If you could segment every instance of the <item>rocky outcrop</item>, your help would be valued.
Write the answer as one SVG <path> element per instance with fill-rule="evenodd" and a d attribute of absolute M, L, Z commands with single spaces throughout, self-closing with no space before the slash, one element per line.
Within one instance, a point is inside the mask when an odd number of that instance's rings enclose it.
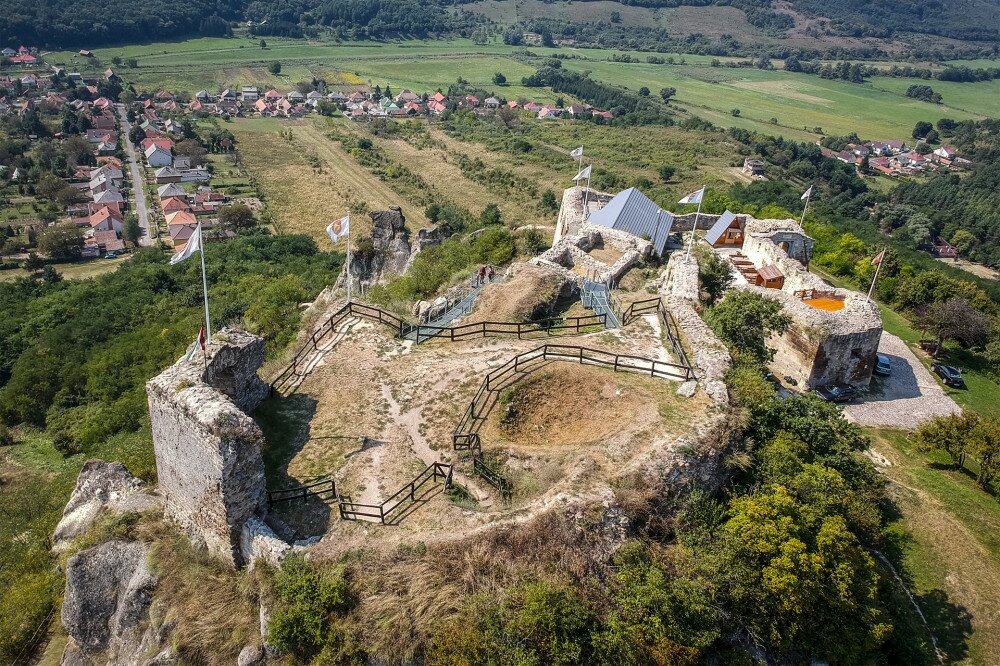
<path fill-rule="evenodd" d="M 406 270 L 411 254 L 408 231 L 405 226 L 405 218 L 399 206 L 392 206 L 386 211 L 374 211 L 369 214 L 372 221 L 372 228 L 369 239 L 357 241 L 353 249 L 351 264 L 351 277 L 354 287 L 358 288 L 361 283 L 370 284 L 379 283 L 392 276 L 401 274 Z M 346 287 L 346 272 L 342 272 L 337 285 Z"/>
<path fill-rule="evenodd" d="M 146 491 L 145 483 L 129 473 L 121 463 L 109 463 L 99 460 L 90 460 L 85 463 L 78 478 L 76 486 L 64 510 L 63 516 L 56 528 L 53 537 L 53 551 L 60 552 L 66 550 L 72 540 L 84 534 L 105 510 L 116 513 L 133 512 L 138 513 L 162 507 L 162 500 Z"/>
<path fill-rule="evenodd" d="M 160 492 L 165 497 L 165 515 L 179 523 L 194 541 L 205 545 L 210 552 L 237 566 L 242 564 L 240 542 L 243 524 L 254 515 L 264 516 L 266 510 L 264 472 L 261 452 L 265 439 L 259 427 L 245 410 L 253 409 L 265 393 L 266 386 L 256 376 L 257 367 L 263 360 L 264 340 L 243 331 L 224 329 L 209 342 L 207 370 L 199 353 L 190 359 L 183 358 L 146 384 Z"/>
<path fill-rule="evenodd" d="M 71 639 L 63 655 L 63 664 L 130 664 L 149 663 L 145 650 L 155 649 L 157 641 L 146 640 L 149 608 L 157 580 L 148 567 L 149 545 L 144 543 L 112 541 L 81 552 L 70 558 L 67 565 L 65 594 L 61 617 L 62 623 Z"/>

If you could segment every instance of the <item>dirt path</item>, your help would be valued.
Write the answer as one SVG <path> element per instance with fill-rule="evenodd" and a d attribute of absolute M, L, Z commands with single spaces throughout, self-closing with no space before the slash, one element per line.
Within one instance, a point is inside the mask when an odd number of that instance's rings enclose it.
<path fill-rule="evenodd" d="M 321 130 L 309 122 L 290 126 L 295 137 L 323 160 L 326 168 L 332 171 L 335 180 L 353 194 L 356 199 L 366 202 L 371 210 L 384 210 L 390 205 L 398 205 L 404 208 L 404 213 L 408 221 L 412 222 L 418 227 L 430 226 L 430 222 L 423 213 L 422 209 L 413 206 L 402 196 L 396 192 L 388 185 L 361 166 L 336 142 L 324 135 Z"/>
<path fill-rule="evenodd" d="M 438 452 L 432 449 L 427 440 L 420 432 L 420 426 L 423 420 L 421 410 L 418 408 L 403 412 L 401 407 L 392 394 L 391 388 L 384 383 L 381 388 L 383 396 L 389 407 L 389 418 L 406 432 L 410 441 L 412 451 L 427 465 L 440 461 L 442 457 Z M 466 487 L 475 497 L 478 502 L 485 507 L 491 506 L 492 502 L 490 493 L 482 488 L 476 481 L 455 471 L 454 476 L 456 481 Z"/>

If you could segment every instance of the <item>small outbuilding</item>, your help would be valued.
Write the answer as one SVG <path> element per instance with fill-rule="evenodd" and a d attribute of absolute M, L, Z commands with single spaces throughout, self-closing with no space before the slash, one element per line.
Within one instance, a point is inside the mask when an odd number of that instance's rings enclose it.
<path fill-rule="evenodd" d="M 737 246 L 742 246 L 744 238 L 743 222 L 731 211 L 726 210 L 724 214 L 715 222 L 706 235 L 706 241 L 714 247 Z"/>
<path fill-rule="evenodd" d="M 757 274 L 756 285 L 771 289 L 780 289 L 783 287 L 785 278 L 783 274 L 775 264 L 764 266 L 757 270 Z"/>

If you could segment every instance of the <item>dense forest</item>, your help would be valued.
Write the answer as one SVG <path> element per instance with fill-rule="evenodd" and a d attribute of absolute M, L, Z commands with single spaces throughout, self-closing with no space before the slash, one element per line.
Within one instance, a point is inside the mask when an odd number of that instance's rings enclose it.
<path fill-rule="evenodd" d="M 91 47 L 117 43 L 180 38 L 199 34 L 216 35 L 228 33 L 228 22 L 251 21 L 253 35 L 314 36 L 328 29 L 341 39 L 382 39 L 390 37 L 422 37 L 444 34 L 468 36 L 479 25 L 490 22 L 481 14 L 452 10 L 453 6 L 473 4 L 467 0 L 296 0 L 280 3 L 257 0 L 182 0 L 172 3 L 97 3 L 92 0 L 54 0 L 45 3 L 11 0 L 0 22 L 0 44 L 17 45 L 23 43 L 47 47 Z M 794 8 L 808 16 L 829 18 L 823 29 L 838 34 L 892 38 L 898 31 L 939 35 L 985 46 L 1000 39 L 1000 5 L 997 0 L 971 0 L 958 12 L 948 3 L 921 3 L 905 0 L 862 5 L 844 0 L 820 3 L 815 0 L 794 0 Z M 661 28 L 615 23 L 609 14 L 607 21 L 585 22 L 549 18 L 523 21 L 514 26 L 492 26 L 549 34 L 557 38 L 606 47 L 651 50 L 679 50 L 717 55 L 752 55 L 770 50 L 773 57 L 784 57 L 786 49 L 740 41 L 727 34 L 712 40 L 702 34 L 674 35 Z M 796 23 L 789 14 L 775 11 L 771 0 L 616 0 L 622 4 L 653 8 L 687 6 L 731 6 L 742 10 L 750 24 L 779 38 Z M 888 54 L 874 46 L 799 52 L 809 57 L 854 58 Z"/>
<path fill-rule="evenodd" d="M 138 3 L 115 0 L 104 2 L 97 0 L 55 0 L 40 3 L 29 0 L 12 0 L 4 3 L 4 11 L 0 19 L 0 44 L 17 46 L 21 44 L 46 47 L 92 47 L 115 43 L 159 41 L 170 40 L 199 33 L 205 20 L 215 15 L 230 20 L 242 18 L 245 0 L 178 0 L 174 2 L 155 1 Z M 214 28 L 208 27 L 206 31 L 215 35 Z"/>

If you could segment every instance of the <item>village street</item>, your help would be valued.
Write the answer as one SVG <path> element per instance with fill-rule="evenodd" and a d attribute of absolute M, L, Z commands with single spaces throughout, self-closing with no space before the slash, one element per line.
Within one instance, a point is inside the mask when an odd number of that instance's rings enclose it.
<path fill-rule="evenodd" d="M 119 115 L 130 164 L 130 169 L 135 205 L 135 213 L 144 232 L 143 236 L 140 240 L 140 244 L 144 246 L 152 245 L 152 235 L 149 223 L 149 217 L 143 185 L 143 175 L 137 160 L 135 148 L 130 137 L 130 129 L 124 105 L 118 104 L 117 109 Z"/>

